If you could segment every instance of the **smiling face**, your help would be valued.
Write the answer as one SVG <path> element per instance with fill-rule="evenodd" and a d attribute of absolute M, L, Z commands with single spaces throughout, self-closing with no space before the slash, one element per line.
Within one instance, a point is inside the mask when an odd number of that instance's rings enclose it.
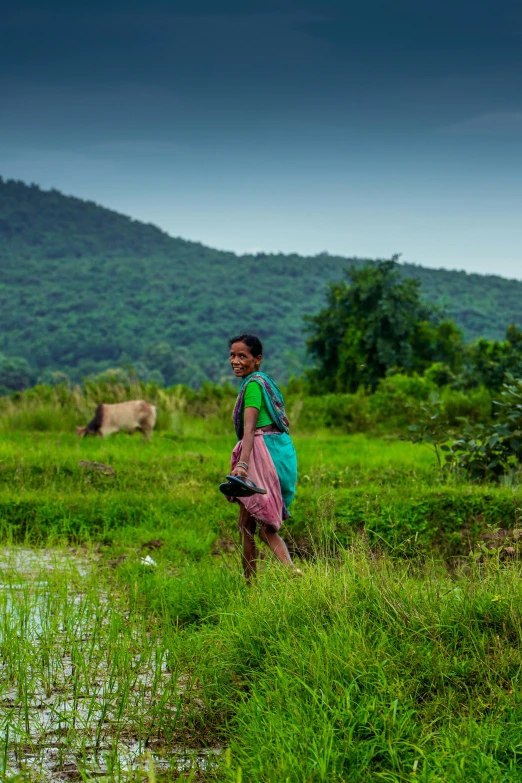
<path fill-rule="evenodd" d="M 230 363 L 236 376 L 243 378 L 255 371 L 259 370 L 262 359 L 262 355 L 255 357 L 252 355 L 250 347 L 243 342 L 239 341 L 232 344 L 230 348 Z"/>

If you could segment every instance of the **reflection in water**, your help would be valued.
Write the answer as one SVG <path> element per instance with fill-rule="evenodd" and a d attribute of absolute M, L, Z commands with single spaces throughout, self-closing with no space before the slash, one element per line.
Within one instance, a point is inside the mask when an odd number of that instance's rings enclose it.
<path fill-rule="evenodd" d="M 13 548 L 0 551 L 0 643 L 3 651 L 0 666 L 0 771 L 4 776 L 30 772 L 32 780 L 78 780 L 83 776 L 109 776 L 113 781 L 139 770 L 171 770 L 178 773 L 195 766 L 203 771 L 212 767 L 218 748 L 191 750 L 177 746 L 168 739 L 174 735 L 180 705 L 192 689 L 187 677 L 179 674 L 155 625 L 138 610 L 129 611 L 128 596 L 105 589 L 96 576 L 97 563 L 91 557 L 60 551 Z"/>

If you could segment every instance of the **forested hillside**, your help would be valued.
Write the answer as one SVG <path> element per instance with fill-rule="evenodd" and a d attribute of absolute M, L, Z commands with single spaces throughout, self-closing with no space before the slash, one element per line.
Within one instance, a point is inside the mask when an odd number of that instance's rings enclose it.
<path fill-rule="evenodd" d="M 169 236 L 151 224 L 143 224 L 89 202 L 12 181 L 0 181 L 0 355 L 25 357 L 34 369 L 35 378 L 50 370 L 62 370 L 74 378 L 119 365 L 138 365 L 143 373 L 158 369 L 167 383 L 180 382 L 197 385 L 205 378 L 216 380 L 228 377 L 226 363 L 226 337 L 243 329 L 254 329 L 267 343 L 267 369 L 283 380 L 301 369 L 304 358 L 303 315 L 316 312 L 323 304 L 326 282 L 340 277 L 348 264 L 363 264 L 363 260 L 320 255 L 314 257 L 268 254 L 239 256 Z M 425 296 L 446 309 L 470 340 L 477 337 L 502 338 L 509 323 L 522 324 L 522 283 L 497 277 L 430 269 L 404 264 L 404 274 L 420 278 Z"/>

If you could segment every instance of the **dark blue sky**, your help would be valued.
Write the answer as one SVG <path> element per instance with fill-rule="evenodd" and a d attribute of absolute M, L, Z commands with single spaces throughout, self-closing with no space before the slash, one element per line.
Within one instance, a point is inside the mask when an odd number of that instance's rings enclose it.
<path fill-rule="evenodd" d="M 0 35 L 0 173 L 87 198 L 162 227 L 171 233 L 232 250 L 300 251 L 382 256 L 402 251 L 405 261 L 522 277 L 522 5 L 514 0 L 466 2 L 459 0 L 367 0 L 363 3 L 308 0 L 183 2 L 91 2 L 74 11 L 74 3 L 21 1 L 2 12 Z"/>

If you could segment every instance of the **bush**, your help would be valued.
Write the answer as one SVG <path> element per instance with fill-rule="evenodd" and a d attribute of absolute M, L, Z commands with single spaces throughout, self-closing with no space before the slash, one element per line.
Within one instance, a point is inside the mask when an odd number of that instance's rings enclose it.
<path fill-rule="evenodd" d="M 413 400 L 423 401 L 427 400 L 436 389 L 435 384 L 425 376 L 421 376 L 416 373 L 409 375 L 397 373 L 389 375 L 380 381 L 375 395 L 390 402 L 407 400 L 415 399 Z"/>
<path fill-rule="evenodd" d="M 372 423 L 369 402 L 370 398 L 362 387 L 354 394 L 328 394 L 320 396 L 289 397 L 287 401 L 287 408 L 292 427 L 304 431 L 312 431 L 323 428 L 338 428 L 346 432 L 359 432 L 369 430 Z"/>
<path fill-rule="evenodd" d="M 488 391 L 480 388 L 475 394 L 475 400 L 448 389 L 445 400 L 438 396 L 431 399 L 429 404 L 423 404 L 417 422 L 408 428 L 410 432 L 408 438 L 414 442 L 424 442 L 433 446 L 441 466 L 441 451 L 446 455 L 444 468 L 465 473 L 474 480 L 497 479 L 508 477 L 513 481 L 518 481 L 521 473 L 522 455 L 522 380 L 517 380 L 507 373 L 501 398 L 492 401 L 498 413 L 492 422 L 487 421 L 490 402 Z M 458 415 L 464 408 L 474 414 L 474 419 Z M 457 437 L 452 433 L 452 424 L 459 428 Z"/>
<path fill-rule="evenodd" d="M 450 367 L 446 364 L 442 362 L 436 362 L 429 367 L 424 373 L 424 378 L 431 383 L 433 383 L 440 387 L 448 385 L 455 381 L 455 376 Z"/>
<path fill-rule="evenodd" d="M 516 380 L 507 373 L 507 380 L 501 393 L 501 399 L 493 400 L 498 410 L 498 414 L 493 423 L 486 425 L 480 423 L 472 424 L 466 421 L 462 433 L 447 449 L 448 465 L 457 470 L 462 470 L 475 479 L 493 478 L 497 480 L 508 477 L 513 481 L 518 482 L 521 476 L 522 454 L 522 380 Z"/>
<path fill-rule="evenodd" d="M 472 422 L 480 422 L 485 423 L 490 421 L 492 413 L 492 395 L 485 387 L 481 387 L 465 392 L 459 391 L 446 387 L 439 392 L 443 403 L 445 420 L 449 426 L 457 426 L 460 418 L 466 418 Z"/>

